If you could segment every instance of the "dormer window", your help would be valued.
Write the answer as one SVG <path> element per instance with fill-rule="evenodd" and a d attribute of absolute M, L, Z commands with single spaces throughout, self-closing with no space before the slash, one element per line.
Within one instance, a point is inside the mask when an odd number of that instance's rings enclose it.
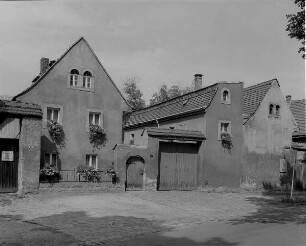
<path fill-rule="evenodd" d="M 70 73 L 70 86 L 77 86 L 78 82 L 78 78 L 79 72 L 77 69 L 72 69 Z"/>
<path fill-rule="evenodd" d="M 84 72 L 83 79 L 83 87 L 86 88 L 91 88 L 92 75 L 89 71 L 85 71 L 87 72 Z"/>
<path fill-rule="evenodd" d="M 231 102 L 231 94 L 229 89 L 225 88 L 223 90 L 222 88 L 221 95 L 221 103 L 228 104 L 232 103 Z"/>

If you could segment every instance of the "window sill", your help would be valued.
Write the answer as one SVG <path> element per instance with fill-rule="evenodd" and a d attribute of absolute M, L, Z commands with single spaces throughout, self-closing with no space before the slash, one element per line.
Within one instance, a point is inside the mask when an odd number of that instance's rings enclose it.
<path fill-rule="evenodd" d="M 231 101 L 222 101 L 221 104 L 223 104 L 230 105 L 231 103 Z"/>
<path fill-rule="evenodd" d="M 87 88 L 75 86 L 70 86 L 66 87 L 69 89 L 80 90 L 81 91 L 94 92 L 94 88 Z"/>

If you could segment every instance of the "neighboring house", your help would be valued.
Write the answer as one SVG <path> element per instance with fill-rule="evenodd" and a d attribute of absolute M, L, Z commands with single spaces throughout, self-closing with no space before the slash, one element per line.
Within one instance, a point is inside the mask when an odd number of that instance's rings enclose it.
<path fill-rule="evenodd" d="M 42 111 L 40 106 L 32 104 L 0 100 L 0 193 L 5 192 L 17 192 L 22 193 L 33 192 L 38 189 L 39 183 L 40 151 L 41 136 L 42 116 Z"/>
<path fill-rule="evenodd" d="M 134 185 L 144 187 L 153 185 L 155 189 L 162 190 L 177 189 L 181 190 L 188 189 L 195 189 L 200 186 L 239 186 L 242 175 L 241 157 L 242 141 L 242 95 L 243 83 L 233 83 L 221 82 L 215 84 L 132 113 L 126 119 L 124 125 L 124 145 L 118 145 L 114 148 L 115 152 L 115 160 L 118 169 L 121 174 L 121 180 L 126 180 L 127 187 Z M 232 136 L 233 148 L 229 151 L 222 146 L 221 133 L 227 133 Z M 203 75 L 196 74 L 195 80 L 198 89 Z M 135 177 L 128 178 L 134 173 Z"/>
<path fill-rule="evenodd" d="M 41 165 L 52 164 L 63 170 L 72 170 L 76 168 L 78 164 L 86 164 L 96 168 L 102 169 L 106 166 L 112 164 L 113 158 L 112 149 L 114 145 L 122 142 L 122 112 L 131 110 L 117 87 L 85 39 L 81 37 L 56 61 L 50 61 L 46 58 L 41 58 L 41 73 L 33 81 L 31 86 L 13 98 L 13 100 L 40 104 L 43 111 L 43 126 L 41 144 Z M 100 149 L 94 149 L 90 143 L 89 138 L 89 124 L 99 125 L 105 129 L 107 141 L 105 146 Z M 52 141 L 46 126 L 49 120 L 54 121 L 62 125 L 65 136 L 65 141 L 61 149 Z"/>
<path fill-rule="evenodd" d="M 284 147 L 291 144 L 291 136 L 296 127 L 294 119 L 284 96 L 283 96 L 277 79 L 273 79 L 268 81 L 251 86 L 243 89 L 243 136 L 244 140 L 243 155 L 243 164 L 244 180 L 243 178 L 244 185 L 252 185 L 261 186 L 263 182 L 279 183 L 280 159 L 282 158 Z"/>
<path fill-rule="evenodd" d="M 287 97 L 286 95 L 286 100 L 289 105 L 291 111 L 297 124 L 298 128 L 297 130 L 293 132 L 292 137 L 293 142 L 295 142 L 306 143 L 306 114 L 305 99 L 299 100 L 291 100 L 291 96 L 289 94 Z"/>

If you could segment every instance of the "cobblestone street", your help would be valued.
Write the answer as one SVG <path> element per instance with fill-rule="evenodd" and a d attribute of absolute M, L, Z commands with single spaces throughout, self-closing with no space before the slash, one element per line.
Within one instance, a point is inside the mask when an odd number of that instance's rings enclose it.
<path fill-rule="evenodd" d="M 0 207 L 0 245 L 103 245 L 113 242 L 126 240 L 159 232 L 164 232 L 189 228 L 206 223 L 225 223 L 229 222 L 240 223 L 239 218 L 246 218 L 257 213 L 260 206 L 255 202 L 265 198 L 261 195 L 253 193 L 212 193 L 195 191 L 191 192 L 178 192 L 174 191 L 160 192 L 132 191 L 134 192 L 98 193 L 49 193 L 37 195 L 31 195 L 24 198 L 12 200 L 11 204 L 7 202 Z M 297 220 L 306 211 L 300 209 L 299 213 L 287 218 L 288 222 Z"/>

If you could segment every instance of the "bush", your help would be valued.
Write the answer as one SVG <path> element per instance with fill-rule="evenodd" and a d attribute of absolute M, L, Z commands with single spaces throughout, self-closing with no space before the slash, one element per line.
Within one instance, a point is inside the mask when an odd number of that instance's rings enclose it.
<path fill-rule="evenodd" d="M 46 181 L 46 180 L 50 182 L 56 182 L 60 180 L 61 179 L 61 175 L 58 169 L 55 167 L 51 165 L 48 165 L 41 169 L 40 170 L 40 181 Z"/>
<path fill-rule="evenodd" d="M 62 126 L 58 123 L 52 120 L 47 122 L 47 128 L 49 132 L 51 138 L 53 142 L 59 146 L 61 148 L 65 146 L 65 135 Z"/>
<path fill-rule="evenodd" d="M 98 171 L 94 168 L 86 165 L 81 165 L 80 163 L 77 168 L 77 173 L 87 180 L 89 182 L 99 182 L 101 179 L 101 177 Z"/>
<path fill-rule="evenodd" d="M 105 146 L 106 140 L 106 135 L 105 131 L 101 126 L 97 125 L 90 124 L 89 130 L 90 130 L 89 138 L 90 142 L 94 148 L 100 149 L 101 147 Z"/>

